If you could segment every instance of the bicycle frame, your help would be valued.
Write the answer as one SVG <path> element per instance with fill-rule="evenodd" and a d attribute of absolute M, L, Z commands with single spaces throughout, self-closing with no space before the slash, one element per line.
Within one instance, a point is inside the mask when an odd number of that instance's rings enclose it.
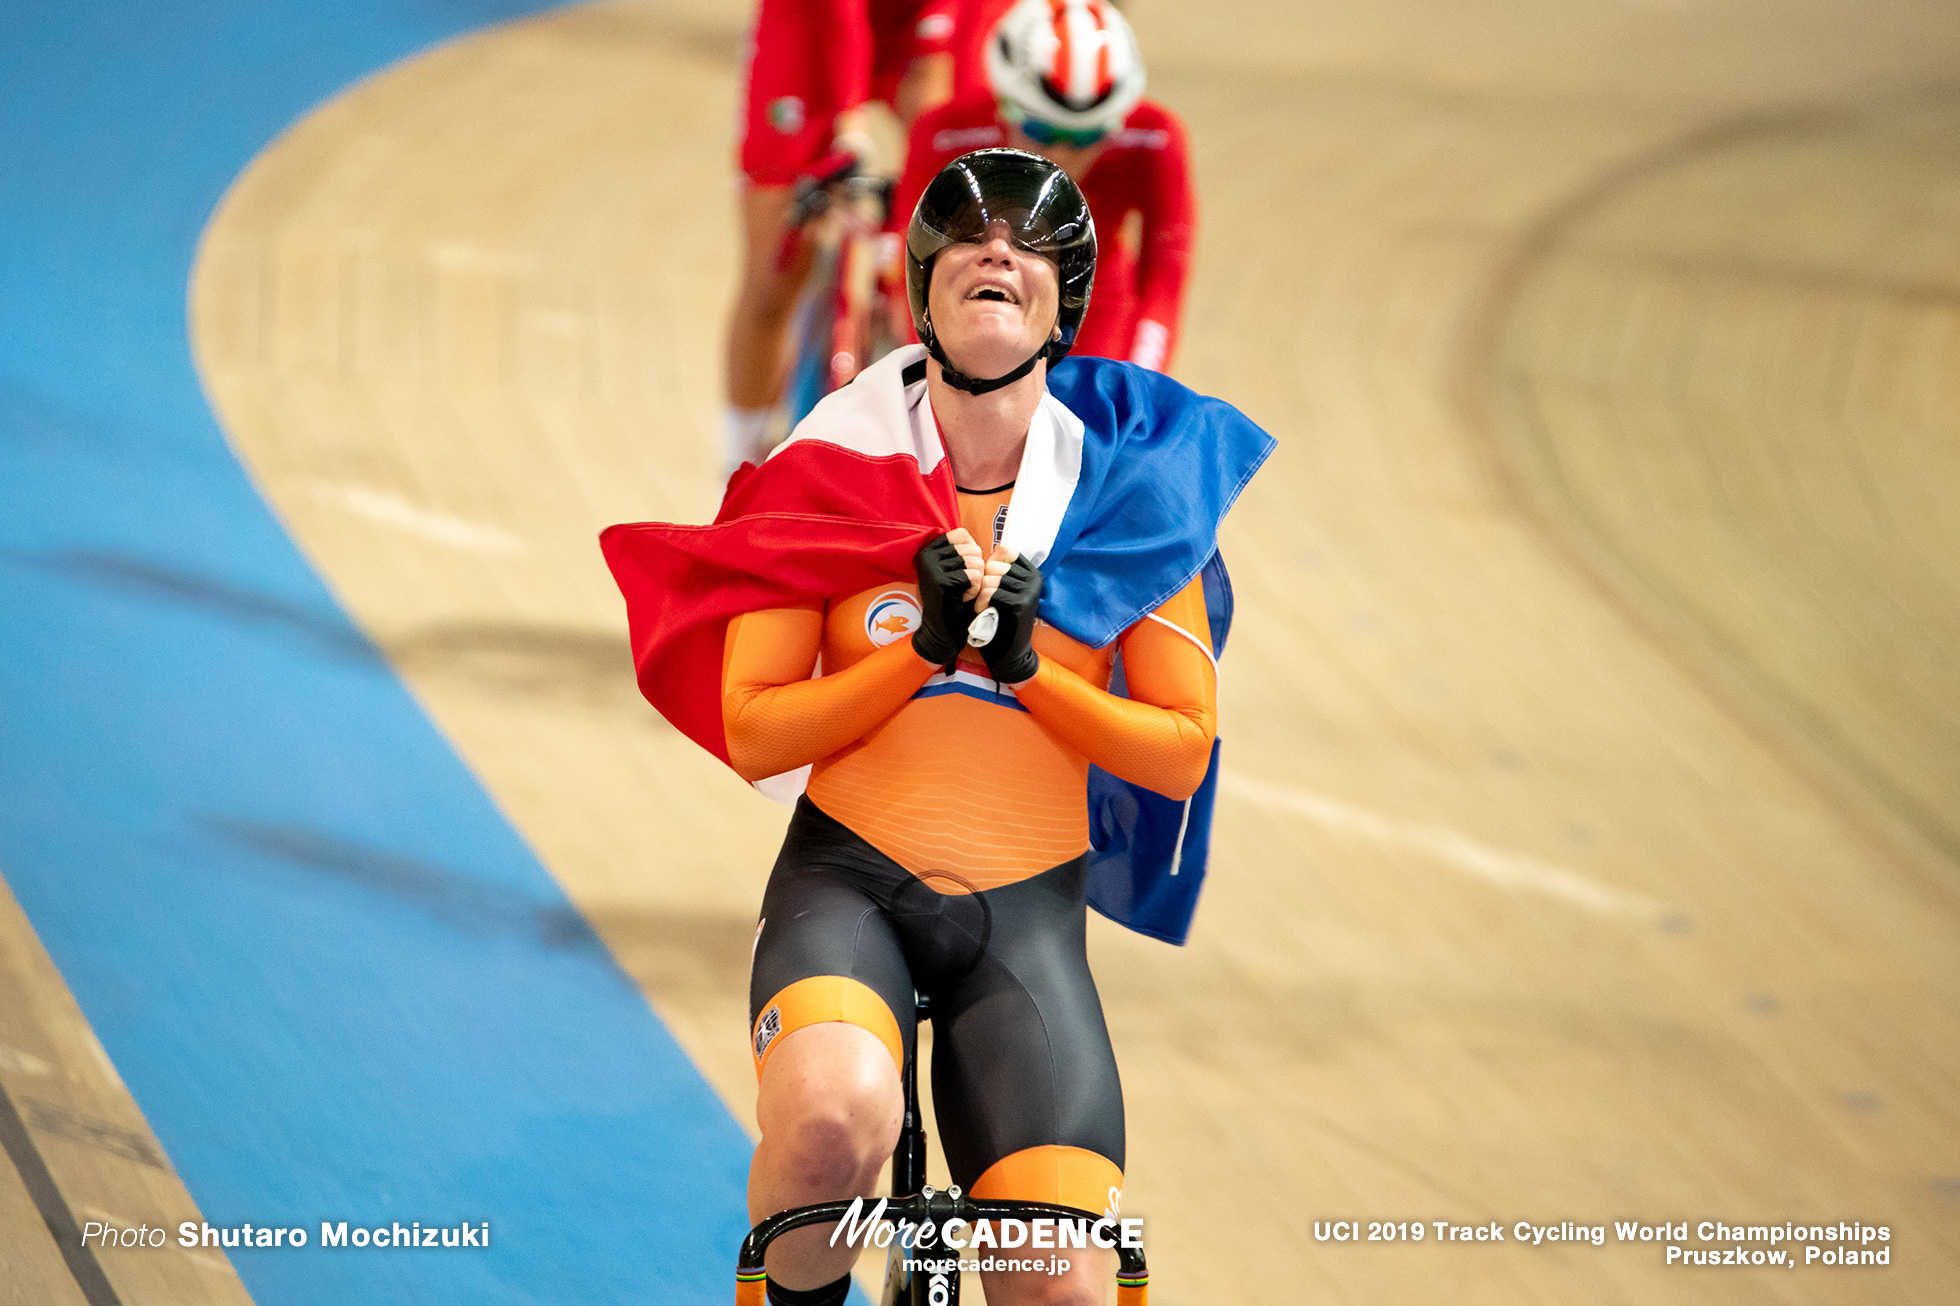
<path fill-rule="evenodd" d="M 882 1217 L 901 1226 L 944 1228 L 948 1220 L 980 1221 L 1051 1219 L 1096 1222 L 1103 1217 L 1076 1208 L 1024 1201 L 983 1201 L 964 1196 L 956 1186 L 941 1193 L 925 1183 L 926 1138 L 918 1098 L 916 1049 L 907 1056 L 903 1070 L 904 1121 L 892 1161 L 892 1195 Z M 909 1251 L 893 1238 L 881 1306 L 957 1306 L 960 1296 L 959 1252 L 950 1249 Z M 839 1201 L 790 1209 L 767 1218 L 754 1227 L 742 1245 L 737 1268 L 737 1306 L 766 1306 L 765 1255 L 770 1244 L 785 1233 L 815 1224 L 835 1223 L 850 1213 L 851 1201 Z M 1147 1306 L 1148 1276 L 1146 1259 L 1141 1249 L 1118 1245 L 1117 1306 Z M 919 998 L 919 1020 L 930 1019 L 930 1000 Z M 908 1258 L 935 1268 L 906 1268 Z"/>
<path fill-rule="evenodd" d="M 819 164 L 815 172 L 799 180 L 777 255 L 779 269 L 790 266 L 809 242 L 818 245 L 817 261 L 796 311 L 792 332 L 794 351 L 781 405 L 790 430 L 822 396 L 843 385 L 890 346 L 876 328 L 876 314 L 883 308 L 876 248 L 893 185 L 889 180 L 858 174 L 856 159 L 845 154 Z"/>

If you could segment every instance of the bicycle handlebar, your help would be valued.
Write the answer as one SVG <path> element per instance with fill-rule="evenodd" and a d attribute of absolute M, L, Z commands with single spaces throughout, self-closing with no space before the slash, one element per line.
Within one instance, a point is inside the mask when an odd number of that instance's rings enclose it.
<path fill-rule="evenodd" d="M 784 224 L 792 228 L 806 227 L 829 210 L 833 201 L 833 191 L 841 188 L 853 199 L 865 198 L 879 200 L 880 222 L 888 212 L 895 183 L 890 179 L 862 173 L 858 156 L 839 150 L 821 160 L 808 172 L 798 177 L 794 185 L 792 204 Z"/>

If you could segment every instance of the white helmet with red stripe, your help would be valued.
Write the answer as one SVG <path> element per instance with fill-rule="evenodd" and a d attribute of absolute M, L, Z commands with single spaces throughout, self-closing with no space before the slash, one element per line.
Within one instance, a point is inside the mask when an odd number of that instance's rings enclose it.
<path fill-rule="evenodd" d="M 1011 118 L 1078 137 L 1090 138 L 1118 129 L 1144 92 L 1145 72 L 1137 42 L 1126 20 L 1105 0 L 1019 0 L 999 21 L 987 43 L 987 69 L 992 88 Z"/>

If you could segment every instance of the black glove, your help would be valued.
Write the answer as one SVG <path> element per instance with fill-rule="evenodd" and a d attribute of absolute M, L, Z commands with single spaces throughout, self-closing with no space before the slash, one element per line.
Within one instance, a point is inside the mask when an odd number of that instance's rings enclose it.
<path fill-rule="evenodd" d="M 989 606 L 998 612 L 998 625 L 993 636 L 980 650 L 997 683 L 1018 684 L 1034 675 L 1040 664 L 1039 656 L 1031 646 L 1042 582 L 1041 572 L 1022 558 L 1016 558 L 1000 581 Z"/>
<path fill-rule="evenodd" d="M 945 534 L 927 542 L 914 557 L 922 624 L 912 637 L 914 648 L 920 657 L 944 668 L 951 668 L 963 647 L 976 611 L 964 597 L 971 584 L 964 559 Z"/>

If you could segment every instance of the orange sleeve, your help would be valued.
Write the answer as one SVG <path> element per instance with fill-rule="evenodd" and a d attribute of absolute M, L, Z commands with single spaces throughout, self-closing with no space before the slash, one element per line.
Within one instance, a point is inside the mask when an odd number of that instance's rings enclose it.
<path fill-rule="evenodd" d="M 725 639 L 722 702 L 725 734 L 731 763 L 742 778 L 752 781 L 787 772 L 824 758 L 875 730 L 899 710 L 937 669 L 915 653 L 906 638 L 873 652 L 848 668 L 812 679 L 821 642 L 824 614 L 816 609 L 775 609 L 746 614 L 730 621 Z"/>
<path fill-rule="evenodd" d="M 1119 638 L 1129 699 L 1110 694 L 1051 658 L 1043 658 L 1036 676 L 1014 689 L 1019 700 L 1050 734 L 1109 773 L 1175 799 L 1189 798 L 1205 778 L 1216 728 L 1216 671 L 1208 651 L 1209 637 L 1201 580 L 1195 580 Z"/>

